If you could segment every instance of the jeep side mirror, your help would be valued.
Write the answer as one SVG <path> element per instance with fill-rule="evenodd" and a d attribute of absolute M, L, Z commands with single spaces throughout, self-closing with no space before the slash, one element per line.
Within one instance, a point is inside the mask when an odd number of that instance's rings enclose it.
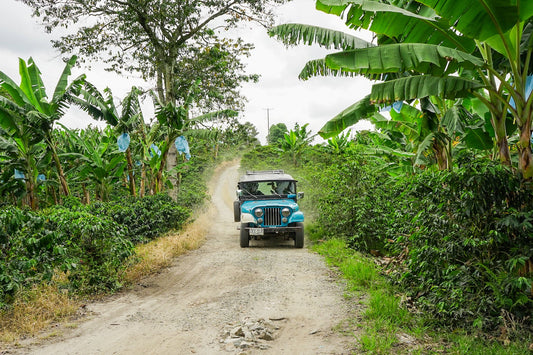
<path fill-rule="evenodd" d="M 237 198 L 238 198 L 242 197 L 243 193 L 243 191 L 239 189 L 237 191 L 236 189 L 236 194 Z"/>
<path fill-rule="evenodd" d="M 298 192 L 297 194 L 297 198 L 299 199 L 303 199 L 304 197 L 304 192 Z"/>

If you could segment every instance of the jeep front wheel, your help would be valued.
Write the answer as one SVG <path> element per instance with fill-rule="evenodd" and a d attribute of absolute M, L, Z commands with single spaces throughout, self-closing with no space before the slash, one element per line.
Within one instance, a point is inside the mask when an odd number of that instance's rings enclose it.
<path fill-rule="evenodd" d="M 242 223 L 241 222 L 240 233 L 240 244 L 241 248 L 248 247 L 249 247 L 249 231 L 246 229 L 247 225 L 248 224 Z"/>
<path fill-rule="evenodd" d="M 304 244 L 304 228 L 303 223 L 296 223 L 296 227 L 297 227 L 295 234 L 295 247 L 298 248 L 303 248 Z"/>

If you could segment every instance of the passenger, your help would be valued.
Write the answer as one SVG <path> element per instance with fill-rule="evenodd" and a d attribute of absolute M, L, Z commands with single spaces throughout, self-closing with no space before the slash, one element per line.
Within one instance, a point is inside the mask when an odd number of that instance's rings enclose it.
<path fill-rule="evenodd" d="M 280 195 L 284 195 L 291 194 L 292 192 L 290 186 L 291 186 L 291 182 L 289 181 L 280 181 L 282 182 L 278 182 L 275 192 Z"/>

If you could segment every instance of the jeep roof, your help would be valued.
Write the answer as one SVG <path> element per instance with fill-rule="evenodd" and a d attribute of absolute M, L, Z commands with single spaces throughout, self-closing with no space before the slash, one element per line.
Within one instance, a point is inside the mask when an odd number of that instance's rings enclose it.
<path fill-rule="evenodd" d="M 297 181 L 291 175 L 287 174 L 282 170 L 266 170 L 262 171 L 247 171 L 245 175 L 241 176 L 239 182 L 248 182 L 257 181 L 255 182 L 264 181 L 280 181 L 278 180 L 287 181 Z"/>

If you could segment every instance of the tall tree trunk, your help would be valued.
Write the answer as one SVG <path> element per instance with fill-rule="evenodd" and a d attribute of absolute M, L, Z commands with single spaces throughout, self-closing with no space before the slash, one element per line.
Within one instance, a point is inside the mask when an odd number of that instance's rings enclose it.
<path fill-rule="evenodd" d="M 141 177 L 139 191 L 139 195 L 142 199 L 145 195 L 146 177 L 146 167 L 144 163 L 145 162 L 142 162 L 141 169 Z"/>
<path fill-rule="evenodd" d="M 55 146 L 51 135 L 47 135 L 46 138 L 47 143 L 51 150 L 52 154 L 52 158 L 54 162 L 60 183 L 63 193 L 65 196 L 69 196 L 70 192 L 67 181 L 64 175 L 64 172 L 62 168 L 61 163 L 58 156 L 57 151 Z"/>
<path fill-rule="evenodd" d="M 64 175 L 64 174 L 59 158 L 56 153 L 57 152 L 53 151 L 53 158 L 56 168 L 60 182 L 62 189 L 62 191 L 65 196 L 69 196 L 70 192 L 67 181 Z"/>
<path fill-rule="evenodd" d="M 524 125 L 520 127 L 520 136 L 519 141 L 517 145 L 519 156 L 519 170 L 525 179 L 529 180 L 533 178 L 533 156 L 531 148 L 531 119 L 524 119 Z"/>
<path fill-rule="evenodd" d="M 435 153 L 435 157 L 437 161 L 437 165 L 439 170 L 443 171 L 449 169 L 449 165 L 448 156 L 446 152 L 446 147 L 441 144 L 435 139 L 433 143 L 433 148 Z"/>
<path fill-rule="evenodd" d="M 170 131 L 165 139 L 164 149 L 161 153 L 161 161 L 156 177 L 156 184 L 155 184 L 157 191 L 155 193 L 163 191 L 162 185 L 163 181 L 163 173 L 166 169 L 167 165 L 167 160 L 169 153 L 172 144 L 176 138 L 177 134 L 171 134 Z"/>
<path fill-rule="evenodd" d="M 495 136 L 497 153 L 501 163 L 505 165 L 510 167 L 512 165 L 511 160 L 509 147 L 507 137 L 505 121 L 506 123 L 506 111 L 497 115 L 493 114 L 491 119 L 493 127 L 495 131 Z"/>
<path fill-rule="evenodd" d="M 130 147 L 128 147 L 126 151 L 126 155 L 128 171 L 129 183 L 130 194 L 134 197 L 136 197 L 136 192 L 134 176 L 133 171 L 133 163 L 131 151 Z"/>
<path fill-rule="evenodd" d="M 177 150 L 174 143 L 173 145 L 171 141 L 166 160 L 167 170 L 169 171 L 176 167 L 177 165 L 177 154 L 178 156 Z M 173 188 L 171 194 L 170 194 L 173 200 L 176 201 L 177 199 L 177 195 L 179 187 L 179 179 L 174 175 L 169 175 L 169 178 L 173 186 Z"/>
<path fill-rule="evenodd" d="M 82 183 L 83 194 L 84 198 L 84 203 L 87 205 L 91 204 L 90 203 L 90 194 L 87 188 L 85 183 Z"/>
<path fill-rule="evenodd" d="M 59 203 L 56 192 L 55 187 L 51 186 L 49 186 L 48 189 L 49 193 L 52 197 L 55 205 L 58 205 Z"/>
<path fill-rule="evenodd" d="M 142 151 L 141 166 L 141 174 L 139 190 L 139 195 L 142 199 L 145 195 L 146 185 L 146 166 L 145 162 L 146 158 L 146 151 L 144 147 L 143 147 Z M 145 125 L 143 121 L 139 126 L 139 130 L 142 138 L 143 146 L 147 141 L 147 139 L 145 129 Z"/>
<path fill-rule="evenodd" d="M 32 210 L 36 210 L 38 206 L 37 198 L 35 194 L 35 184 L 31 179 L 27 179 L 26 182 L 26 187 L 28 200 L 28 204 Z"/>

